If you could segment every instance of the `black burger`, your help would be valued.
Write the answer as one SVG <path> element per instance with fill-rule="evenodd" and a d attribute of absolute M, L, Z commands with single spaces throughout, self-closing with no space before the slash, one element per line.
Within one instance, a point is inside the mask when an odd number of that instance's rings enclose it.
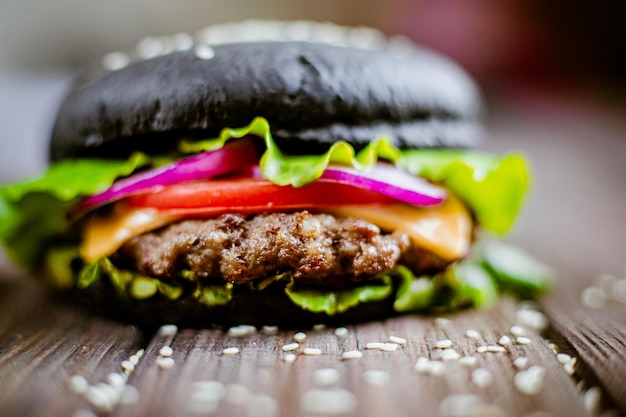
<path fill-rule="evenodd" d="M 213 43 L 189 43 L 134 57 L 118 53 L 106 57 L 107 68 L 93 68 L 79 77 L 60 108 L 50 141 L 51 167 L 41 178 L 0 188 L 0 236 L 9 255 L 19 264 L 44 277 L 82 303 L 122 319 L 155 326 L 167 322 L 197 326 L 247 324 L 298 325 L 371 319 L 405 312 L 490 305 L 501 287 L 517 289 L 528 295 L 545 288 L 546 270 L 508 246 L 474 244 L 486 233 L 502 234 L 510 230 L 529 184 L 526 163 L 521 155 L 495 156 L 468 150 L 480 137 L 481 97 L 472 79 L 454 63 L 432 51 L 382 37 L 372 30 L 303 22 L 250 22 L 227 26 L 229 37 L 212 28 Z"/>

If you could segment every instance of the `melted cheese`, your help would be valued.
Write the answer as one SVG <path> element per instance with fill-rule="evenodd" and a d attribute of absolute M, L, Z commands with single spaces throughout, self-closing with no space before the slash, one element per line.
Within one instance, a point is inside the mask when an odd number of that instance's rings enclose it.
<path fill-rule="evenodd" d="M 400 230 L 407 234 L 415 245 L 429 250 L 446 260 L 456 260 L 466 255 L 470 246 L 472 230 L 472 219 L 467 209 L 454 197 L 449 196 L 445 202 L 435 207 L 421 208 L 404 204 L 348 206 L 328 208 L 325 212 L 346 217 L 358 217 L 370 222 L 386 230 Z M 81 256 L 89 262 L 113 253 L 134 236 L 159 228 L 180 218 L 151 208 L 131 209 L 118 203 L 112 213 L 105 216 L 94 216 L 87 224 L 84 230 L 81 248 Z"/>
<path fill-rule="evenodd" d="M 470 247 L 472 231 L 472 219 L 466 207 L 457 199 L 449 195 L 445 202 L 435 207 L 421 208 L 404 204 L 348 206 L 329 209 L 328 212 L 347 217 L 355 217 L 364 219 L 386 230 L 398 230 L 406 233 L 415 245 L 429 250 L 446 260 L 453 260 L 461 258 L 467 254 Z"/>
<path fill-rule="evenodd" d="M 80 252 L 82 258 L 88 261 L 93 261 L 113 253 L 126 242 L 133 237 L 161 227 L 175 220 L 175 216 L 169 215 L 152 208 L 130 209 L 122 204 L 116 204 L 112 213 L 105 215 L 94 216 L 89 221 L 83 231 L 83 236 Z"/>

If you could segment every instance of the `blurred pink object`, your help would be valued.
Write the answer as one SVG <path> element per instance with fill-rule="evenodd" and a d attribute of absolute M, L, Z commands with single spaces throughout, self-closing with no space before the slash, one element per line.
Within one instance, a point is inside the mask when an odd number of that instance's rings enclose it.
<path fill-rule="evenodd" d="M 399 0 L 395 29 L 420 43 L 434 48 L 450 56 L 459 62 L 477 77 L 484 80 L 495 77 L 526 76 L 545 72 L 554 65 L 555 60 L 543 28 L 530 13 L 523 1 L 507 0 L 427 0 L 405 1 Z"/>

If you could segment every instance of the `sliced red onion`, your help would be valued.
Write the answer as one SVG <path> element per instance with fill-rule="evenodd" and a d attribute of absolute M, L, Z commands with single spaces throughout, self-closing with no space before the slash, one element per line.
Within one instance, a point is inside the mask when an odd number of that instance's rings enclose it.
<path fill-rule="evenodd" d="M 259 155 L 253 139 L 247 138 L 243 139 L 230 141 L 221 148 L 213 151 L 204 152 L 161 167 L 142 172 L 114 183 L 110 188 L 103 192 L 89 197 L 82 202 L 80 207 L 84 209 L 104 204 L 153 187 L 170 185 L 188 181 L 207 179 L 244 170 L 254 164 L 258 163 Z"/>
<path fill-rule="evenodd" d="M 421 206 L 429 206 L 442 203 L 447 197 L 446 190 L 430 183 L 424 179 L 413 175 L 401 169 L 389 164 L 378 163 L 369 168 L 365 172 L 347 166 L 333 165 L 328 166 L 320 178 L 328 181 L 332 181 L 353 186 L 375 192 L 412 205 Z M 256 166 L 249 170 L 251 176 L 260 179 L 265 178 L 262 173 L 260 167 Z"/>

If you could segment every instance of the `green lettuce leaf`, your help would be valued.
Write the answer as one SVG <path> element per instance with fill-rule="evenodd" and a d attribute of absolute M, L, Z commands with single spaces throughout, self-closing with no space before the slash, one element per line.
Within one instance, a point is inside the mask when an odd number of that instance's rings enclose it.
<path fill-rule="evenodd" d="M 383 276 L 380 283 L 361 286 L 346 290 L 326 291 L 318 289 L 304 288 L 298 288 L 292 283 L 285 288 L 285 292 L 294 303 L 302 308 L 302 309 L 316 313 L 324 313 L 330 316 L 343 312 L 362 303 L 384 300 L 392 294 L 393 290 L 392 279 L 388 276 Z"/>
<path fill-rule="evenodd" d="M 447 302 L 449 307 L 454 310 L 464 307 L 471 306 L 482 308 L 486 308 L 490 307 L 496 302 L 498 295 L 498 288 L 495 281 L 489 272 L 481 265 L 469 261 L 454 265 L 445 272 L 441 277 L 451 290 Z"/>
<path fill-rule="evenodd" d="M 396 312 L 405 312 L 426 309 L 433 306 L 437 290 L 435 282 L 432 277 L 416 277 L 409 269 L 402 265 L 398 265 L 392 273 L 398 277 L 400 282 L 393 307 Z"/>
<path fill-rule="evenodd" d="M 502 157 L 483 153 L 454 150 L 409 150 L 403 152 L 396 163 L 413 174 L 444 185 L 457 196 L 461 198 L 474 214 L 482 227 L 487 230 L 501 234 L 507 232 L 511 227 L 521 207 L 530 182 L 527 165 L 524 156 L 517 154 L 512 154 Z"/>
<path fill-rule="evenodd" d="M 21 182 L 0 188 L 0 239 L 10 257 L 18 264 L 28 269 L 36 268 L 41 261 L 41 257 L 52 239 L 59 238 L 67 234 L 71 224 L 67 218 L 67 213 L 79 198 L 106 190 L 117 178 L 129 175 L 140 167 L 145 165 L 150 161 L 146 155 L 135 153 L 126 161 L 104 160 L 67 160 L 54 165 L 41 177 L 35 180 Z"/>
<path fill-rule="evenodd" d="M 265 177 L 278 185 L 300 187 L 309 183 L 320 177 L 330 163 L 336 163 L 347 164 L 359 169 L 365 169 L 381 159 L 396 161 L 400 155 L 400 151 L 393 146 L 390 141 L 383 138 L 376 138 L 365 148 L 357 153 L 351 145 L 343 140 L 333 144 L 328 151 L 320 155 L 284 155 L 276 144 L 271 135 L 269 123 L 266 119 L 258 117 L 254 119 L 249 126 L 236 129 L 222 129 L 219 138 L 196 142 L 182 141 L 180 147 L 183 152 L 190 153 L 218 149 L 231 138 L 239 138 L 249 135 L 257 136 L 263 139 L 266 148 L 260 160 L 260 166 Z"/>
<path fill-rule="evenodd" d="M 502 289 L 521 296 L 532 297 L 545 293 L 555 285 L 556 280 L 554 271 L 525 251 L 515 246 L 501 241 L 489 240 L 480 243 L 475 251 L 475 259 L 487 269 Z"/>

